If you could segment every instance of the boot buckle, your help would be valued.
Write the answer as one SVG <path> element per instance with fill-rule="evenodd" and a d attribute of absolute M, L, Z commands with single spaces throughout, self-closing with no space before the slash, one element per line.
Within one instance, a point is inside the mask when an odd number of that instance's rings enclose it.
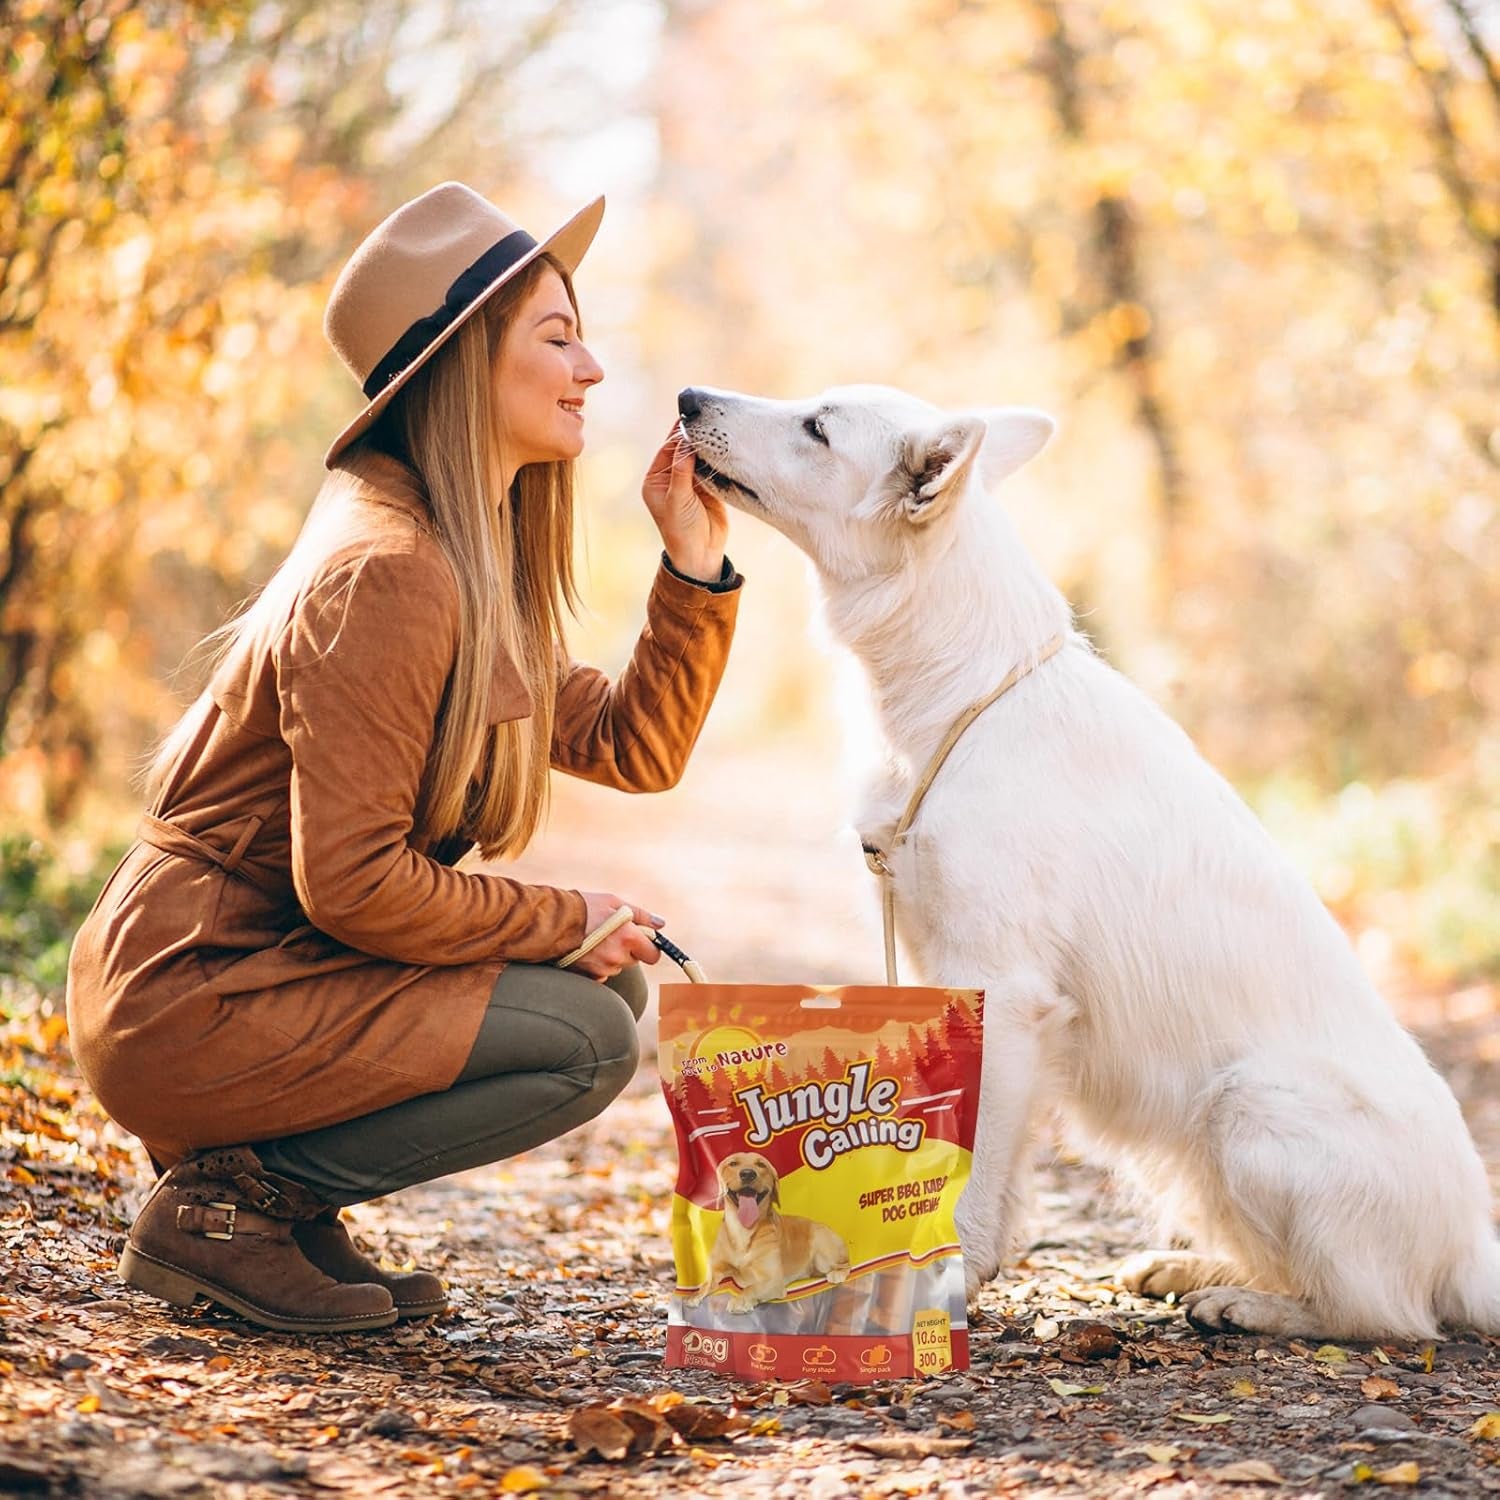
<path fill-rule="evenodd" d="M 207 1207 L 224 1211 L 225 1215 L 224 1227 L 223 1231 L 212 1231 L 205 1229 L 202 1237 L 224 1241 L 231 1241 L 234 1237 L 236 1210 L 236 1205 L 228 1202 L 210 1202 Z"/>

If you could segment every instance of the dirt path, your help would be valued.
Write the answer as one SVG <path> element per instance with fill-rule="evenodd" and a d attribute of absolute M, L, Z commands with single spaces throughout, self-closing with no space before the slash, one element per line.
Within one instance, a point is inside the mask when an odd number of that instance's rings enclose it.
<path fill-rule="evenodd" d="M 648 1073 L 596 1124 L 524 1157 L 351 1210 L 355 1232 L 389 1259 L 438 1269 L 453 1288 L 450 1313 L 433 1323 L 362 1336 L 301 1338 L 262 1332 L 202 1308 L 185 1315 L 123 1291 L 112 1265 L 149 1176 L 134 1145 L 97 1114 L 72 1072 L 54 1007 L 12 989 L 0 1045 L 5 1092 L 0 1149 L 0 1492 L 122 1497 L 571 1492 L 613 1496 L 1064 1496 L 1335 1495 L 1358 1483 L 1460 1497 L 1500 1491 L 1500 1439 L 1476 1435 L 1500 1404 L 1500 1340 L 1454 1340 L 1430 1347 L 1321 1347 L 1190 1333 L 1171 1309 L 1133 1299 L 1110 1279 L 1117 1257 L 1140 1246 L 1144 1233 L 1090 1168 L 1052 1150 L 1042 1155 L 1028 1254 L 982 1301 L 969 1374 L 873 1387 L 759 1387 L 663 1370 L 664 1292 L 671 1276 L 665 1217 L 673 1173 L 667 1115 Z M 719 977 L 831 981 L 879 977 L 878 931 L 854 843 L 834 838 L 839 804 L 808 775 L 785 776 L 796 797 L 769 795 L 786 768 L 764 761 L 723 765 L 657 804 L 562 787 L 553 829 L 523 866 L 528 875 L 610 887 L 663 909 L 673 934 Z M 1489 1162 L 1500 1165 L 1500 1016 L 1476 997 L 1407 997 L 1408 1013 L 1460 1093 Z M 589 1409 L 625 1400 L 638 1451 L 615 1461 L 582 1451 L 570 1436 L 619 1430 Z"/>

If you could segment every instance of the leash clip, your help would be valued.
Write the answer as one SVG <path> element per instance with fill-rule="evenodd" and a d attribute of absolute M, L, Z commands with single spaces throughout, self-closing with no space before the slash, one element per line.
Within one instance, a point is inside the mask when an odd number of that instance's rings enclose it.
<path fill-rule="evenodd" d="M 874 844 L 862 843 L 862 847 L 869 870 L 876 875 L 885 878 L 891 878 L 893 873 L 884 850 Z"/>

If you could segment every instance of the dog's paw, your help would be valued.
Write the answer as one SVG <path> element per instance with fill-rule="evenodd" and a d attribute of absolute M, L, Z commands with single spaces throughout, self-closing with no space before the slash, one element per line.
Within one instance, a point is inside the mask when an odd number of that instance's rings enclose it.
<path fill-rule="evenodd" d="M 973 1307 L 981 1292 L 998 1274 L 999 1268 L 997 1264 L 987 1272 L 969 1262 L 965 1265 L 965 1294 L 966 1306 Z"/>
<path fill-rule="evenodd" d="M 1140 1296 L 1163 1298 L 1169 1295 L 1181 1297 L 1201 1289 L 1240 1279 L 1235 1269 L 1220 1261 L 1188 1252 L 1168 1250 L 1148 1250 L 1130 1257 L 1117 1269 L 1116 1280 L 1129 1291 Z"/>
<path fill-rule="evenodd" d="M 1283 1338 L 1320 1336 L 1312 1310 L 1294 1298 L 1240 1286 L 1211 1286 L 1186 1294 L 1181 1303 L 1190 1325 L 1205 1331 L 1261 1334 Z"/>
<path fill-rule="evenodd" d="M 735 1314 L 743 1314 L 753 1311 L 757 1305 L 756 1298 L 736 1295 L 730 1298 L 727 1304 L 727 1312 Z"/>
<path fill-rule="evenodd" d="M 831 1285 L 837 1285 L 847 1281 L 850 1273 L 849 1265 L 842 1265 L 828 1270 L 825 1274 L 826 1281 Z"/>

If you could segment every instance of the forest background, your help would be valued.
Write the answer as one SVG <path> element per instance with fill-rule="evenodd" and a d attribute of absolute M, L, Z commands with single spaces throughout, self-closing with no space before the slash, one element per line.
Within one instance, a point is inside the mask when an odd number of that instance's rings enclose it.
<path fill-rule="evenodd" d="M 338 266 L 381 215 L 441 179 L 462 178 L 539 231 L 600 190 L 611 207 L 578 283 L 590 342 L 605 365 L 583 468 L 586 615 L 573 650 L 612 669 L 629 653 L 657 546 L 637 496 L 642 469 L 689 382 L 795 397 L 850 379 L 891 382 L 948 405 L 1024 402 L 1059 416 L 1060 436 L 1000 497 L 1107 657 L 1159 699 L 1250 800 L 1353 934 L 1372 969 L 1440 988 L 1459 1011 L 1493 1006 L 1500 961 L 1500 7 L 1477 0 L 1171 0 L 505 0 L 16 0 L 0 27 L 0 967 L 55 990 L 70 933 L 135 822 L 132 772 L 199 683 L 183 656 L 263 582 L 291 542 L 321 478 L 321 452 L 359 398 L 321 336 L 321 309 Z M 738 519 L 730 550 L 749 580 L 727 683 L 686 781 L 630 827 L 639 841 L 694 822 L 702 861 L 733 865 L 746 851 L 700 835 L 707 788 L 769 818 L 774 806 L 838 837 L 840 725 L 859 711 L 829 654 L 808 648 L 812 590 L 789 544 Z M 591 815 L 560 787 L 554 825 Z M 612 884 L 607 854 L 569 883 Z M 847 882 L 866 896 L 851 845 Z"/>

